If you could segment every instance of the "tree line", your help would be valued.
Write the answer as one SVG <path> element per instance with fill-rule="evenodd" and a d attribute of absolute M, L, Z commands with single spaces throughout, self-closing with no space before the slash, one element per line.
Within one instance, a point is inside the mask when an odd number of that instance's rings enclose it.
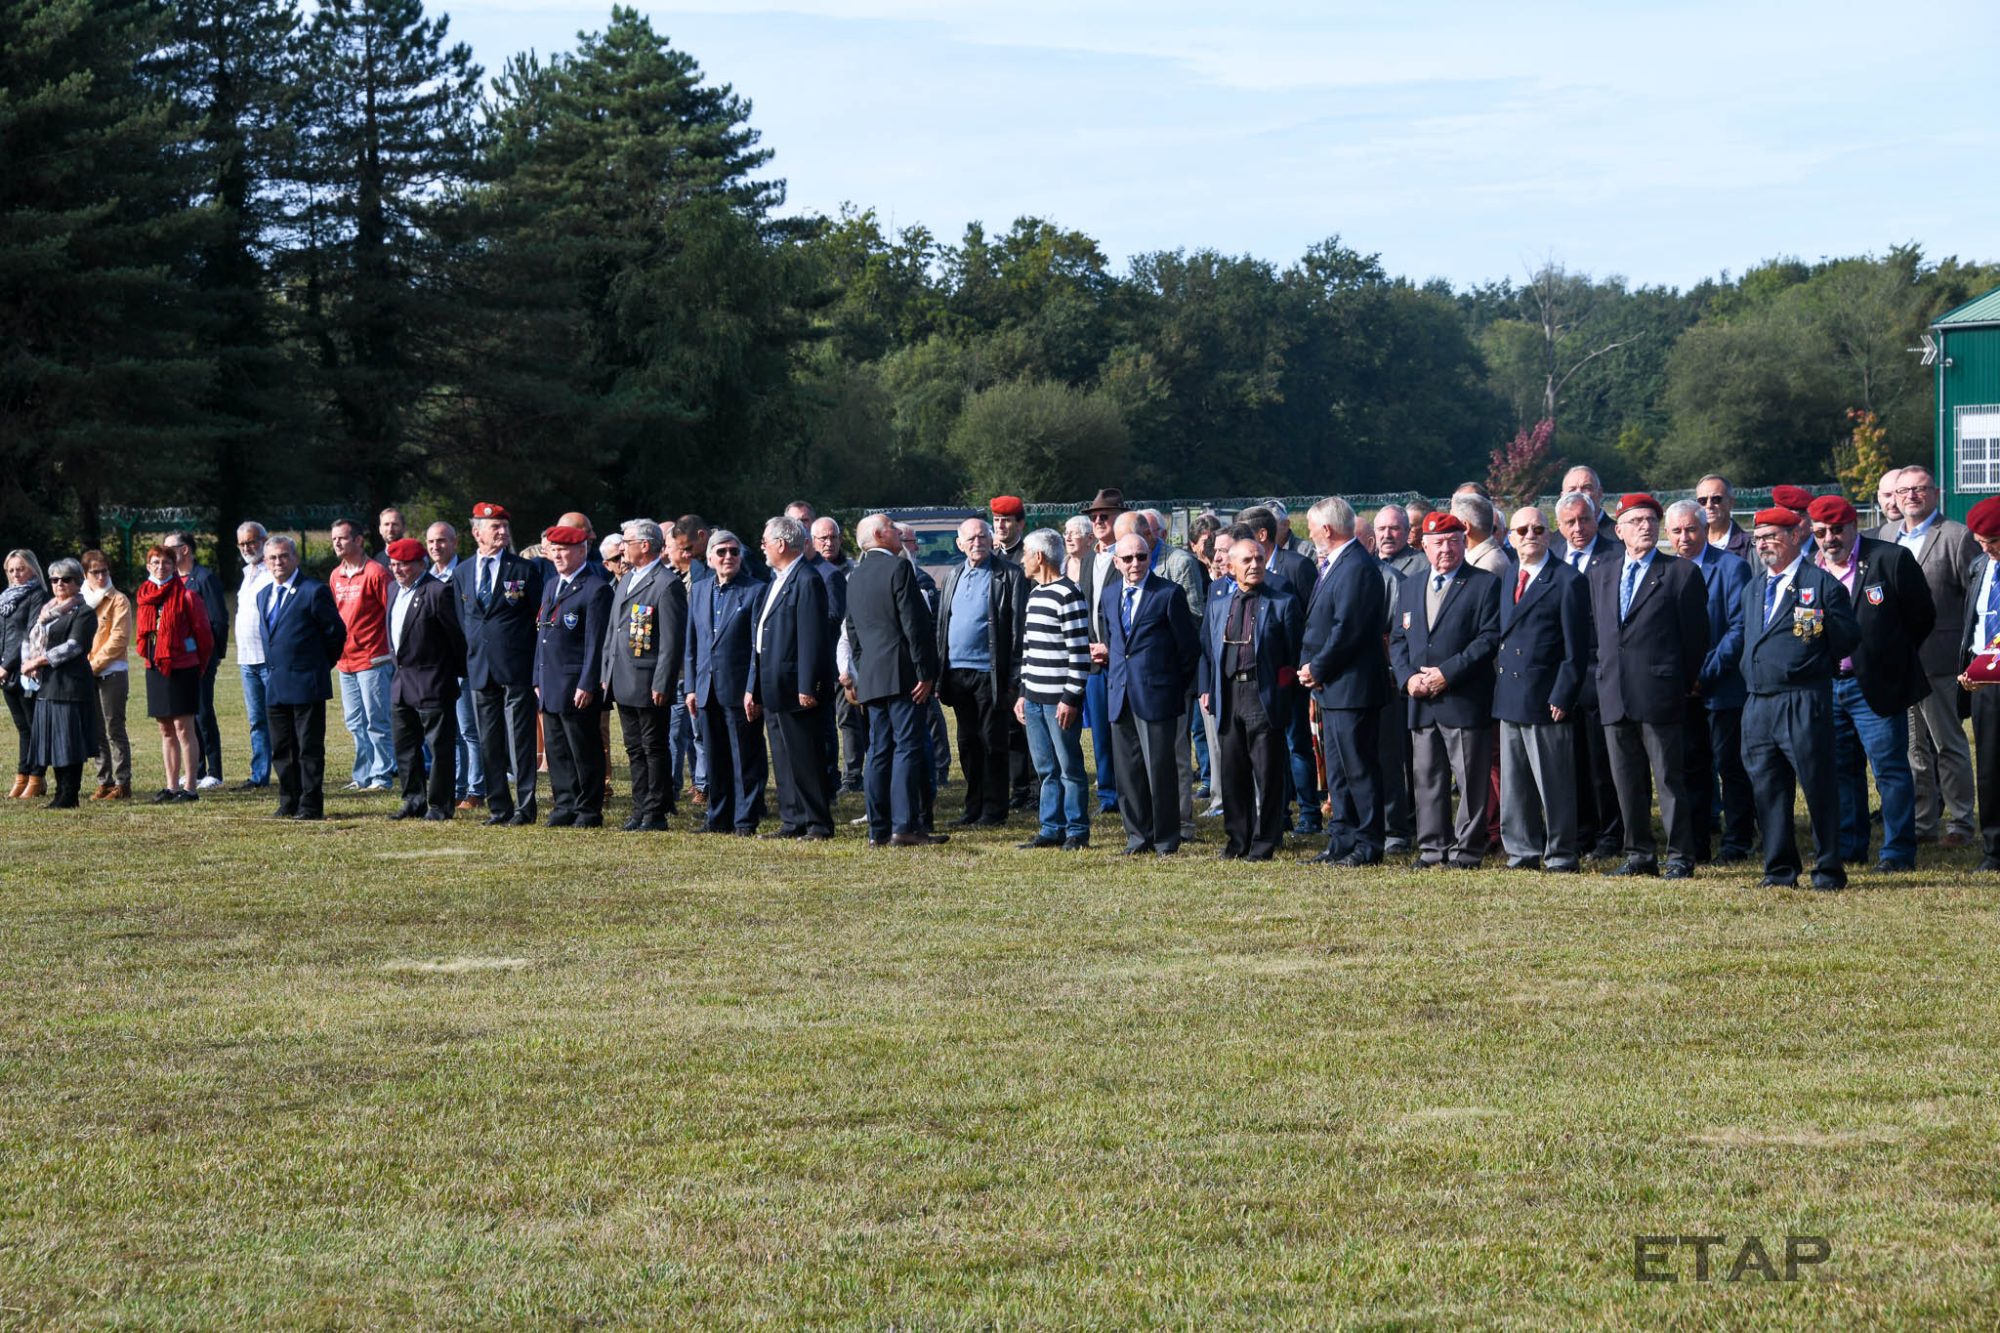
<path fill-rule="evenodd" d="M 10 545 L 99 540 L 107 505 L 193 505 L 229 520 L 274 505 L 339 500 L 455 511 L 474 490 L 526 512 L 766 514 L 795 493 L 830 507 L 937 502 L 1013 490 L 1041 500 L 1086 496 L 1109 481 L 1146 495 L 1448 489 L 1458 481 L 1558 459 L 1595 465 L 1611 485 L 1685 484 L 1711 468 L 1750 481 L 1811 480 L 1929 456 L 1932 379 L 1906 350 L 1936 313 L 2000 283 L 2000 266 L 1925 257 L 1916 245 L 1813 263 L 1784 258 L 1678 290 L 1568 272 L 1560 263 L 1469 288 L 1398 278 L 1333 235 L 1289 264 L 1201 249 L 1143 253 L 1118 272 L 1092 237 L 1038 217 L 948 240 L 851 205 L 832 217 L 791 215 L 746 101 L 628 7 L 564 53 L 514 56 L 491 78 L 416 0 L 20 0 L 0 8 L 0 523 Z"/>

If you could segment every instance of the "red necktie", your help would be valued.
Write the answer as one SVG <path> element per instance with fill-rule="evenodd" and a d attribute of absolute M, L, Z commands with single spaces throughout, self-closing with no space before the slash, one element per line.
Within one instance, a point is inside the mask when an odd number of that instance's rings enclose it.
<path fill-rule="evenodd" d="M 1519 572 L 1513 600 L 1518 603 L 1530 579 L 1530 572 L 1524 567 Z"/>

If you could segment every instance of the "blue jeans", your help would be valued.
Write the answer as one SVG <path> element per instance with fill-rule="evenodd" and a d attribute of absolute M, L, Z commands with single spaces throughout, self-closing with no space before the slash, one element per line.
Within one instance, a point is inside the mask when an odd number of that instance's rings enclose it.
<path fill-rule="evenodd" d="M 1833 681 L 1833 716 L 1839 800 L 1839 849 L 1843 861 L 1858 862 L 1866 860 L 1871 830 L 1868 815 L 1867 770 L 1872 769 L 1881 801 L 1884 835 L 1880 859 L 1900 866 L 1914 866 L 1916 849 L 1915 824 L 1915 785 L 1908 759 L 1908 710 L 1901 710 L 1888 719 L 1874 712 L 1864 701 L 1857 679 Z"/>
<path fill-rule="evenodd" d="M 396 771 L 391 738 L 391 716 L 390 701 L 393 664 L 385 663 L 359 672 L 336 672 L 340 682 L 344 723 L 353 738 L 355 750 L 351 780 L 363 787 L 390 785 Z"/>
<path fill-rule="evenodd" d="M 704 792 L 707 788 L 707 770 L 702 718 L 689 713 L 680 701 L 683 695 L 677 695 L 671 710 L 669 733 L 669 782 L 673 792 L 678 793 L 684 768 L 689 774 L 693 787 Z"/>
<path fill-rule="evenodd" d="M 263 786 L 269 781 L 271 769 L 271 748 L 266 695 L 268 668 L 263 664 L 239 664 L 239 668 L 247 720 L 250 732 L 251 754 L 249 781 L 256 786 Z"/>
<path fill-rule="evenodd" d="M 1211 785 L 1210 755 L 1207 740 L 1207 731 L 1200 708 L 1197 706 L 1189 710 L 1190 731 L 1195 785 L 1199 787 L 1207 787 Z"/>
<path fill-rule="evenodd" d="M 475 711 L 471 692 L 462 677 L 459 681 L 459 695 L 456 706 L 458 733 L 456 748 L 457 764 L 455 771 L 456 799 L 484 798 L 484 757 L 479 739 Z"/>
<path fill-rule="evenodd" d="M 1099 671 L 1086 677 L 1085 702 L 1085 723 L 1091 731 L 1096 770 L 1096 787 L 1100 811 L 1111 811 L 1117 808 L 1117 795 L 1112 753 L 1112 724 L 1108 715 L 1108 699 L 1106 677 Z"/>
<path fill-rule="evenodd" d="M 1088 786 L 1081 742 L 1081 724 L 1066 730 L 1057 723 L 1057 705 L 1024 700 L 1025 732 L 1032 760 L 1041 779 L 1039 836 L 1046 839 L 1065 838 L 1089 839 L 1090 819 L 1086 806 Z"/>

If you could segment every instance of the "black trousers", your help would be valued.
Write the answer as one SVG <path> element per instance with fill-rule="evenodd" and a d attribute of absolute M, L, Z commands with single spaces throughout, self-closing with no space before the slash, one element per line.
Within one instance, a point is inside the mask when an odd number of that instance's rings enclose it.
<path fill-rule="evenodd" d="M 956 721 L 959 759 L 966 786 L 964 813 L 968 819 L 1004 820 L 1010 798 L 1007 724 L 1012 718 L 1000 699 L 991 671 L 954 669 L 949 672 L 951 706 Z"/>
<path fill-rule="evenodd" d="M 781 828 L 786 831 L 818 831 L 831 835 L 833 828 L 832 805 L 833 789 L 821 779 L 826 765 L 820 751 L 824 726 L 817 715 L 829 707 L 823 703 L 813 709 L 782 711 L 767 708 L 764 713 L 769 749 L 769 765 L 775 781 Z"/>
<path fill-rule="evenodd" d="M 1383 814 L 1385 838 L 1408 843 L 1415 837 L 1411 743 L 1409 733 L 1407 696 L 1399 695 L 1377 711 L 1378 795 Z"/>
<path fill-rule="evenodd" d="M 837 731 L 844 747 L 842 785 L 859 790 L 862 784 L 864 759 L 868 748 L 868 716 L 865 707 L 849 703 L 844 690 L 836 690 L 834 708 Z"/>
<path fill-rule="evenodd" d="M 482 752 L 489 814 L 507 816 L 524 809 L 531 819 L 535 813 L 538 775 L 536 728 L 538 705 L 532 686 L 489 686 L 473 690 L 474 711 Z"/>
<path fill-rule="evenodd" d="M 314 817 L 323 816 L 324 802 L 323 790 L 325 751 L 325 701 L 301 705 L 269 704 L 268 711 L 273 767 L 279 792 L 279 815 L 299 814 Z"/>
<path fill-rule="evenodd" d="M 17 775 L 44 776 L 44 768 L 29 762 L 29 750 L 33 711 L 37 698 L 12 683 L 0 689 L 5 696 L 11 718 L 18 734 L 18 750 Z"/>
<path fill-rule="evenodd" d="M 391 709 L 392 741 L 406 807 L 421 806 L 450 814 L 454 808 L 458 730 L 456 701 L 431 705 L 393 704 Z M 433 759 L 426 772 L 425 749 Z"/>
<path fill-rule="evenodd" d="M 1983 854 L 1982 865 L 1989 870 L 2000 865 L 2000 689 L 1986 688 L 1970 692 L 1977 813 Z"/>
<path fill-rule="evenodd" d="M 651 821 L 662 820 L 675 810 L 675 792 L 671 769 L 672 706 L 635 706 L 618 704 L 617 712 L 629 767 L 633 818 Z"/>
<path fill-rule="evenodd" d="M 1795 793 L 1802 788 L 1815 845 L 1814 878 L 1843 886 L 1847 879 L 1839 853 L 1838 790 L 1830 682 L 1822 682 L 1815 688 L 1788 690 L 1770 695 L 1751 695 L 1743 712 L 1743 755 L 1755 792 L 1766 876 L 1788 883 L 1795 882 L 1802 868 L 1794 821 Z"/>
<path fill-rule="evenodd" d="M 1753 787 L 1744 763 L 1742 741 L 1743 709 L 1718 709 L 1708 714 L 1708 727 L 1721 794 L 1720 854 L 1747 855 L 1757 846 L 1756 807 Z"/>
<path fill-rule="evenodd" d="M 222 728 L 215 721 L 215 673 L 222 669 L 222 654 L 218 653 L 208 659 L 208 668 L 201 673 L 201 696 L 194 713 L 194 735 L 201 743 L 201 757 L 194 766 L 202 771 L 196 776 L 222 781 Z M 216 643 L 219 648 L 222 642 L 218 639 Z"/>
<path fill-rule="evenodd" d="M 1602 714 L 1592 707 L 1576 714 L 1575 772 L 1577 776 L 1578 844 L 1585 856 L 1609 856 L 1621 853 L 1625 839 Z"/>
<path fill-rule="evenodd" d="M 1652 813 L 1656 794 L 1667 839 L 1669 864 L 1693 865 L 1695 849 L 1687 775 L 1683 762 L 1682 722 L 1657 724 L 1624 721 L 1607 726 L 1606 742 L 1612 764 L 1617 799 L 1624 828 L 1626 858 L 1657 861 L 1657 841 L 1653 832 Z"/>
<path fill-rule="evenodd" d="M 1286 731 L 1274 723 L 1264 706 L 1255 680 L 1223 682 L 1222 688 L 1228 691 L 1227 721 L 1218 726 L 1218 751 L 1214 770 L 1222 799 L 1226 849 L 1238 855 L 1266 858 L 1281 848 L 1286 825 L 1285 788 L 1289 759 Z"/>
<path fill-rule="evenodd" d="M 1331 709 L 1322 711 L 1321 732 L 1331 813 L 1327 823 L 1328 850 L 1338 857 L 1359 851 L 1372 860 L 1382 857 L 1385 839 L 1385 817 L 1376 761 L 1380 751 L 1381 712 L 1377 709 Z"/>
<path fill-rule="evenodd" d="M 1009 805 L 1025 809 L 1031 808 L 1031 804 L 1038 801 L 1041 780 L 1032 760 L 1025 727 L 1016 721 L 1010 708 L 1003 710 L 1006 729 L 1011 793 Z"/>
<path fill-rule="evenodd" d="M 762 728 L 747 719 L 740 695 L 731 705 L 712 701 L 702 710 L 707 749 L 708 807 L 706 826 L 710 832 L 746 831 L 755 829 L 765 813 L 763 793 L 767 778 L 767 762 Z M 810 757 L 820 762 L 814 778 L 823 785 L 829 780 L 825 760 L 826 726 L 819 709 L 814 709 L 809 720 L 819 733 Z"/>
<path fill-rule="evenodd" d="M 605 777 L 600 712 L 597 708 L 560 713 L 542 713 L 544 748 L 548 761 L 552 800 L 552 815 L 601 816 Z M 535 768 L 531 757 L 528 766 L 531 775 Z M 532 798 L 523 808 L 532 808 Z"/>
<path fill-rule="evenodd" d="M 1117 776 L 1119 809 L 1130 849 L 1177 850 L 1181 842 L 1179 774 L 1175 748 L 1176 732 L 1185 730 L 1186 718 L 1182 715 L 1162 721 L 1141 720 L 1128 704 L 1123 717 L 1112 720 L 1113 768 Z M 1275 802 L 1283 815 L 1283 788 L 1281 781 Z"/>

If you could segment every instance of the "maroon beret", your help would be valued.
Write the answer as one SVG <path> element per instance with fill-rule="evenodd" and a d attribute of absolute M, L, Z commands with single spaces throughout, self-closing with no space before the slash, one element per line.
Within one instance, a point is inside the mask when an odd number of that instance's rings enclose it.
<path fill-rule="evenodd" d="M 471 517 L 474 519 L 503 520 L 511 521 L 509 513 L 503 506 L 490 502 L 480 502 L 473 506 Z"/>
<path fill-rule="evenodd" d="M 1433 511 L 1425 515 L 1422 525 L 1422 535 L 1429 535 L 1441 533 L 1464 533 L 1466 529 L 1464 523 L 1448 511 Z"/>
<path fill-rule="evenodd" d="M 1975 536 L 1989 540 L 2000 539 L 2000 495 L 1982 500 L 1973 506 L 1965 518 L 1965 525 Z"/>
<path fill-rule="evenodd" d="M 1754 517 L 1754 526 L 1776 526 L 1790 528 L 1797 526 L 1801 521 L 1797 512 L 1791 509 L 1782 507 L 1773 507 L 1757 511 Z"/>
<path fill-rule="evenodd" d="M 1840 495 L 1827 495 L 1815 498 L 1808 507 L 1808 516 L 1814 522 L 1839 526 L 1858 521 L 1858 513 L 1854 505 Z"/>
<path fill-rule="evenodd" d="M 1812 493 L 1803 487 L 1794 485 L 1780 485 L 1772 488 L 1771 499 L 1773 504 L 1796 511 L 1803 512 L 1807 510 L 1813 499 Z"/>
<path fill-rule="evenodd" d="M 589 535 L 584 529 L 572 526 L 558 525 L 547 528 L 543 534 L 543 543 L 566 546 L 584 544 L 589 540 Z"/>
<path fill-rule="evenodd" d="M 1644 493 L 1627 493 L 1620 498 L 1619 505 L 1620 516 L 1629 511 L 1641 508 L 1649 508 L 1658 516 L 1664 512 L 1660 503 L 1654 496 Z"/>
<path fill-rule="evenodd" d="M 426 553 L 423 543 L 413 538 L 406 537 L 387 543 L 386 552 L 390 559 L 405 562 L 415 562 L 423 559 Z"/>

